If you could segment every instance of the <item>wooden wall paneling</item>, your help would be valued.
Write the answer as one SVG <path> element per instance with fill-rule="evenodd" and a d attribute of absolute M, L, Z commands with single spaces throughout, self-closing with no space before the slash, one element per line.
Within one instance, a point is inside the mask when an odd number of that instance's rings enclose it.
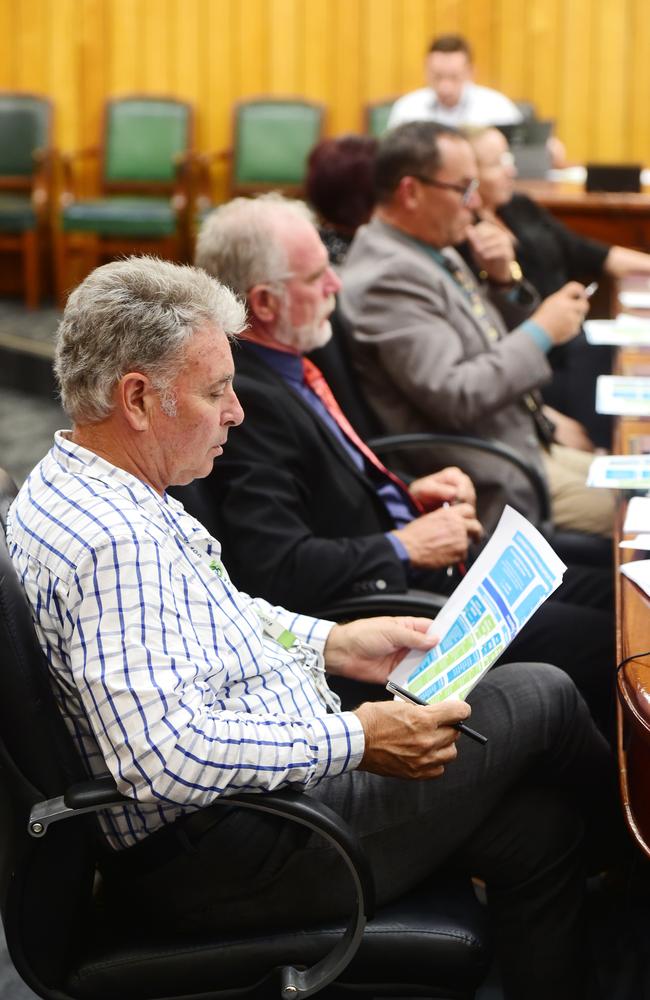
<path fill-rule="evenodd" d="M 360 60 L 358 56 L 362 31 L 359 0 L 328 0 L 333 12 L 332 27 L 335 41 L 334 52 L 334 79 L 332 109 L 329 131 L 333 134 L 349 131 L 358 131 L 361 127 L 361 106 L 363 102 L 361 90 Z"/>
<path fill-rule="evenodd" d="M 525 97 L 533 102 L 540 117 L 547 118 L 555 117 L 555 110 L 558 104 L 559 68 L 562 63 L 563 35 L 561 29 L 561 0 L 529 0 L 527 10 L 528 23 L 527 42 L 527 60 Z"/>
<path fill-rule="evenodd" d="M 432 37 L 429 27 L 432 5 L 430 0 L 401 0 L 400 8 L 401 30 L 401 46 L 398 56 L 397 76 L 394 88 L 379 97 L 393 97 L 424 86 L 424 68 L 425 54 Z"/>
<path fill-rule="evenodd" d="M 495 14 L 496 37 L 497 41 L 495 48 L 497 55 L 495 71 L 492 85 L 514 100 L 525 99 L 528 93 L 526 69 L 530 61 L 526 16 L 527 6 L 518 0 L 499 0 L 492 6 Z"/>
<path fill-rule="evenodd" d="M 278 96 L 300 95 L 302 91 L 302 57 L 301 46 L 302 32 L 301 27 L 303 3 L 299 0 L 268 0 L 268 32 L 264 42 L 267 49 L 267 57 L 269 69 L 269 93 Z"/>
<path fill-rule="evenodd" d="M 19 29 L 18 5 L 10 2 L 0 2 L 0 89 L 9 90 L 16 89 L 16 69 L 18 58 L 16 39 Z"/>
<path fill-rule="evenodd" d="M 107 0 L 108 22 L 108 76 L 107 81 L 108 97 L 141 92 L 143 87 L 141 48 L 139 44 L 142 8 L 131 0 Z M 101 48 L 98 41 L 98 55 Z"/>
<path fill-rule="evenodd" d="M 493 7 L 482 0 L 465 0 L 462 22 L 462 31 L 469 40 L 472 47 L 474 60 L 474 75 L 477 82 L 486 86 L 494 86 L 496 77 L 497 55 L 495 48 Z"/>
<path fill-rule="evenodd" d="M 263 95 L 269 93 L 268 46 L 268 3 L 264 0 L 239 0 L 236 8 L 238 17 L 233 42 L 236 52 L 238 70 L 236 86 L 237 98 L 243 98 Z"/>
<path fill-rule="evenodd" d="M 650 92 L 650 6 L 647 0 L 631 0 L 630 20 L 631 24 L 629 48 L 630 53 L 629 64 L 629 113 L 627 121 L 629 138 L 627 156 L 634 162 L 650 163 L 650 115 L 648 111 L 648 96 Z"/>
<path fill-rule="evenodd" d="M 204 119 L 205 145 L 197 147 L 212 153 L 218 153 L 229 148 L 231 144 L 231 108 L 236 95 L 235 84 L 237 64 L 237 53 L 233 41 L 236 29 L 235 10 L 238 0 L 223 0 L 218 4 L 208 2 L 206 13 L 205 30 L 209 40 L 207 71 L 204 77 L 206 89 L 201 103 L 200 112 Z M 213 193 L 218 202 L 226 198 L 227 163 L 224 159 L 216 159 L 212 167 Z"/>
<path fill-rule="evenodd" d="M 627 95 L 626 78 L 629 68 L 627 1 L 617 3 L 594 3 L 593 12 L 595 20 L 594 42 L 596 47 L 592 64 L 595 71 L 592 78 L 591 97 L 595 104 L 597 112 L 594 122 L 593 145 L 590 158 L 597 160 L 625 160 L 625 132 L 627 121 Z"/>
<path fill-rule="evenodd" d="M 172 32 L 172 19 L 171 0 L 138 0 L 140 5 L 143 30 L 140 40 L 140 56 L 142 67 L 142 88 L 145 93 L 160 94 L 173 94 L 174 90 L 172 71 L 172 56 L 175 43 Z"/>
<path fill-rule="evenodd" d="M 49 13 L 47 0 L 23 0 L 20 5 L 14 4 L 17 18 L 13 41 L 16 53 L 15 70 L 15 86 L 18 90 L 44 94 L 47 90 L 47 51 L 46 47 L 47 33 L 44 29 Z"/>
<path fill-rule="evenodd" d="M 593 42 L 594 28 L 592 13 L 593 0 L 570 0 L 562 6 L 560 26 L 563 42 L 559 72 L 561 83 L 558 89 L 558 110 L 556 131 L 566 146 L 569 159 L 580 164 L 589 158 L 596 117 L 600 113 L 592 87 L 592 76 L 594 69 L 592 56 L 595 49 Z"/>
<path fill-rule="evenodd" d="M 205 24 L 202 20 L 199 0 L 172 0 L 171 11 L 172 35 L 172 92 L 176 97 L 193 105 L 195 112 L 195 134 L 200 146 L 203 142 L 203 117 L 201 113 L 201 106 L 204 100 L 202 88 L 202 66 L 206 55 L 203 50 L 202 42 L 205 38 Z"/>
<path fill-rule="evenodd" d="M 361 89 L 362 103 L 376 100 L 396 92 L 397 82 L 397 48 L 400 42 L 400 12 L 397 0 L 363 0 L 361 7 L 361 22 L 363 26 L 360 39 Z"/>
<path fill-rule="evenodd" d="M 298 41 L 301 48 L 303 91 L 307 98 L 325 103 L 330 115 L 333 98 L 333 65 L 334 49 L 337 44 L 334 36 L 333 11 L 330 4 L 320 3 L 305 3 L 303 9 L 302 37 Z"/>
<path fill-rule="evenodd" d="M 48 67 L 48 94 L 56 106 L 57 112 L 57 144 L 63 150 L 73 150 L 78 148 L 84 140 L 78 114 L 79 104 L 77 63 L 79 55 L 78 12 L 76 0 L 51 0 L 49 24 Z"/>
<path fill-rule="evenodd" d="M 465 4 L 465 0 L 438 0 L 434 3 L 435 15 L 435 24 L 432 32 L 432 36 L 444 33 L 458 33 L 462 31 L 463 27 L 462 23 Z"/>

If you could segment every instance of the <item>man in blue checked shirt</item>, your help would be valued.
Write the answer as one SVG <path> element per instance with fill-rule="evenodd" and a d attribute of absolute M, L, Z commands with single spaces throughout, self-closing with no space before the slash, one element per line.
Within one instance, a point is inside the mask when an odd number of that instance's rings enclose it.
<path fill-rule="evenodd" d="M 239 810 L 209 809 L 216 797 L 244 789 L 261 793 L 288 785 L 331 804 L 358 830 L 373 866 L 380 902 L 397 896 L 451 860 L 485 879 L 509 997 L 580 997 L 584 962 L 581 945 L 584 846 L 591 816 L 612 817 L 614 785 L 608 750 L 570 679 L 542 663 L 505 665 L 478 685 L 470 706 L 454 700 L 428 708 L 395 701 L 363 704 L 353 712 L 341 712 L 322 671 L 381 683 L 408 648 L 430 649 L 426 620 L 382 618 L 340 626 L 291 613 L 237 591 L 220 561 L 220 546 L 165 490 L 206 475 L 244 415 L 232 388 L 233 364 L 229 342 L 244 326 L 244 308 L 232 293 L 201 271 L 155 260 L 131 258 L 96 269 L 70 297 L 59 329 L 55 368 L 72 430 L 57 433 L 52 449 L 26 481 L 10 511 L 8 533 L 11 555 L 28 597 L 61 710 L 90 774 L 109 770 L 132 804 L 105 812 L 101 822 L 107 846 L 103 895 L 121 919 L 183 921 L 188 925 L 242 927 L 346 912 L 350 890 L 346 874 L 317 839 Z M 452 724 L 470 715 L 490 738 L 487 750 L 459 737 Z M 201 815 L 200 836 L 191 822 Z"/>

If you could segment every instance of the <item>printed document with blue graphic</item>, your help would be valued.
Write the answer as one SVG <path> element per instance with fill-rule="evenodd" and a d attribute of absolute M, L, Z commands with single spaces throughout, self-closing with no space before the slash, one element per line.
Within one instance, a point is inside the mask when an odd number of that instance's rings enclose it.
<path fill-rule="evenodd" d="M 439 643 L 423 657 L 415 652 L 408 654 L 389 678 L 427 702 L 434 703 L 450 697 L 465 698 L 534 613 L 561 583 L 566 567 L 540 533 L 521 515 L 507 505 L 492 537 L 434 621 L 428 632 L 439 637 Z"/>

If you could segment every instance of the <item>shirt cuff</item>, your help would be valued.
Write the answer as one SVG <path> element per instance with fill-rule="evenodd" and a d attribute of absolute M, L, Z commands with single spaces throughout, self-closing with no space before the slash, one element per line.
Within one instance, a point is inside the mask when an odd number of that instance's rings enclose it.
<path fill-rule="evenodd" d="M 318 760 L 314 771 L 312 780 L 307 783 L 308 788 L 326 778 L 330 778 L 357 768 L 361 762 L 365 748 L 365 735 L 361 721 L 354 712 L 347 711 L 339 713 L 329 713 L 324 717 L 311 720 L 311 726 L 318 748 Z"/>
<path fill-rule="evenodd" d="M 399 538 L 392 532 L 386 532 L 385 536 L 393 548 L 397 556 L 404 565 L 408 567 L 410 566 L 410 559 L 406 549 Z"/>
<path fill-rule="evenodd" d="M 532 320 L 526 320 L 520 327 L 535 342 L 538 347 L 544 354 L 548 354 L 553 345 L 552 340 L 544 328 Z"/>

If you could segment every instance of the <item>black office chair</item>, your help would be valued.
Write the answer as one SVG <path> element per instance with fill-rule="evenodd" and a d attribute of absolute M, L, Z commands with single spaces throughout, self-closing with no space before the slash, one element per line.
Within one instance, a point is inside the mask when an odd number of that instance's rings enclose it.
<path fill-rule="evenodd" d="M 188 933 L 182 927 L 129 929 L 103 920 L 94 903 L 93 886 L 99 849 L 93 813 L 123 800 L 110 776 L 88 781 L 49 688 L 46 663 L 35 634 L 28 605 L 8 554 L 5 531 L 7 513 L 14 486 L 0 470 L 0 717 L 0 906 L 9 952 L 19 974 L 31 989 L 46 1000 L 213 1000 L 220 998 L 307 997 L 336 982 L 323 996 L 337 996 L 348 992 L 470 1000 L 485 974 L 488 958 L 484 913 L 474 897 L 468 880 L 433 881 L 373 915 L 373 882 L 356 835 L 332 811 L 298 792 L 229 796 L 226 804 L 267 811 L 323 834 L 343 857 L 355 884 L 357 903 L 346 930 L 333 925 L 305 926 L 305 915 L 297 914 L 295 929 L 240 936 Z"/>

